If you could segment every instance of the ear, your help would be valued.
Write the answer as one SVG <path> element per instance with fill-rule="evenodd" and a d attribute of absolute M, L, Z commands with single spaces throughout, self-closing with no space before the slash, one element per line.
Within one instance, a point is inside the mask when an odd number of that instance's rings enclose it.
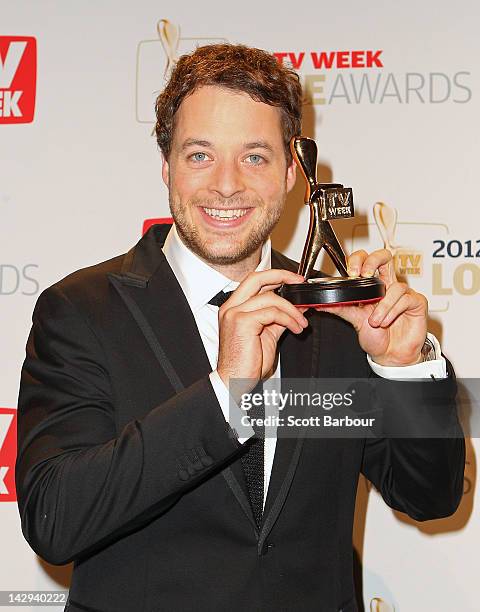
<path fill-rule="evenodd" d="M 287 192 L 290 192 L 293 187 L 294 187 L 296 180 L 296 175 L 297 165 L 293 158 L 290 164 L 287 168 L 286 181 L 287 188 Z"/>
<path fill-rule="evenodd" d="M 162 153 L 162 179 L 168 189 L 169 185 L 169 164 L 167 160 Z"/>

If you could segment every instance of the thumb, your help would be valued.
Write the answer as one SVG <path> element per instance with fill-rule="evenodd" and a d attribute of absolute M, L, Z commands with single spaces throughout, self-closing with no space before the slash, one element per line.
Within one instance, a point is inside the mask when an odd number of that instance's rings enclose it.
<path fill-rule="evenodd" d="M 278 324 L 275 323 L 268 326 L 269 331 L 271 332 L 276 342 L 278 342 L 279 339 L 286 329 L 287 328 Z"/>

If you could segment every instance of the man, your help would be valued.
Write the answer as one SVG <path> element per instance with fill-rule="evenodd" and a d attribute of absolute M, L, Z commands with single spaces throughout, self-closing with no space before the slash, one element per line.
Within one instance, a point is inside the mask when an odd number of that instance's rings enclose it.
<path fill-rule="evenodd" d="M 351 533 L 358 476 L 362 471 L 377 487 L 389 505 L 419 520 L 446 516 L 456 509 L 462 492 L 464 452 L 455 412 L 453 371 L 434 345 L 426 362 L 426 299 L 396 281 L 389 252 L 355 253 L 348 259 L 351 276 L 378 274 L 387 282 L 387 295 L 377 306 L 343 307 L 333 314 L 297 309 L 273 291 L 282 283 L 300 282 L 294 263 L 270 248 L 269 237 L 295 179 L 295 167 L 288 149 L 289 138 L 300 133 L 301 93 L 297 77 L 265 52 L 240 46 L 206 46 L 180 59 L 157 103 L 157 139 L 163 155 L 162 176 L 168 187 L 174 227 L 156 225 L 125 255 L 75 273 L 43 292 L 36 305 L 20 390 L 17 486 L 23 533 L 34 550 L 52 564 L 74 563 L 68 609 L 93 611 L 356 610 L 353 586 Z M 290 438 L 255 440 L 250 425 L 234 432 L 230 422 L 228 383 L 234 379 L 324 378 L 339 376 L 351 377 L 384 376 L 381 400 L 391 413 L 414 425 L 418 416 L 434 412 L 447 439 L 306 439 L 298 432 Z M 221 304 L 217 296 L 222 289 L 235 291 Z M 426 377 L 412 384 L 388 378 Z"/>

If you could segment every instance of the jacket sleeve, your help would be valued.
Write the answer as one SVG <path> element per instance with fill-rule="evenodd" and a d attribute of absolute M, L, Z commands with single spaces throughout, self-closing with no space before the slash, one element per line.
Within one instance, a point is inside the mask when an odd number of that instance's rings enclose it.
<path fill-rule="evenodd" d="M 144 418 L 130 422 L 118 433 L 115 420 L 115 403 L 104 352 L 93 329 L 58 287 L 54 286 L 41 294 L 35 309 L 22 371 L 18 407 L 18 450 L 16 466 L 16 486 L 23 533 L 32 548 L 49 563 L 63 564 L 87 554 L 142 526 L 160 515 L 186 491 L 216 470 L 241 448 L 224 418 L 208 376 L 199 380 L 146 414 Z"/>
<path fill-rule="evenodd" d="M 462 429 L 458 420 L 456 406 L 456 384 L 453 369 L 447 360 L 448 377 L 442 380 L 406 381 L 375 380 L 376 399 L 382 418 L 383 436 L 367 440 L 365 444 L 362 471 L 379 491 L 387 504 L 394 509 L 407 513 L 411 518 L 420 521 L 446 517 L 454 513 L 462 499 L 465 456 L 465 445 Z"/>

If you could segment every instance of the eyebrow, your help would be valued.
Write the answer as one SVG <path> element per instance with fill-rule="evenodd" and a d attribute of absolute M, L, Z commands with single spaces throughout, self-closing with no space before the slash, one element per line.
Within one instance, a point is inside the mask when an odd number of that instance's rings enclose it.
<path fill-rule="evenodd" d="M 198 146 L 208 148 L 212 147 L 211 143 L 205 140 L 197 139 L 188 139 L 183 142 L 181 149 L 184 150 L 192 146 Z"/>
<path fill-rule="evenodd" d="M 252 149 L 256 149 L 258 148 L 266 150 L 272 153 L 273 153 L 273 148 L 268 142 L 261 140 L 260 141 L 256 141 L 244 144 L 244 149 L 247 150 Z"/>
<path fill-rule="evenodd" d="M 184 141 L 181 148 L 182 152 L 192 146 L 196 146 L 208 148 L 212 148 L 213 146 L 211 142 L 205 140 L 189 138 Z M 244 150 L 257 149 L 257 148 L 266 150 L 273 153 L 273 148 L 268 142 L 263 140 L 246 143 L 242 146 Z"/>

